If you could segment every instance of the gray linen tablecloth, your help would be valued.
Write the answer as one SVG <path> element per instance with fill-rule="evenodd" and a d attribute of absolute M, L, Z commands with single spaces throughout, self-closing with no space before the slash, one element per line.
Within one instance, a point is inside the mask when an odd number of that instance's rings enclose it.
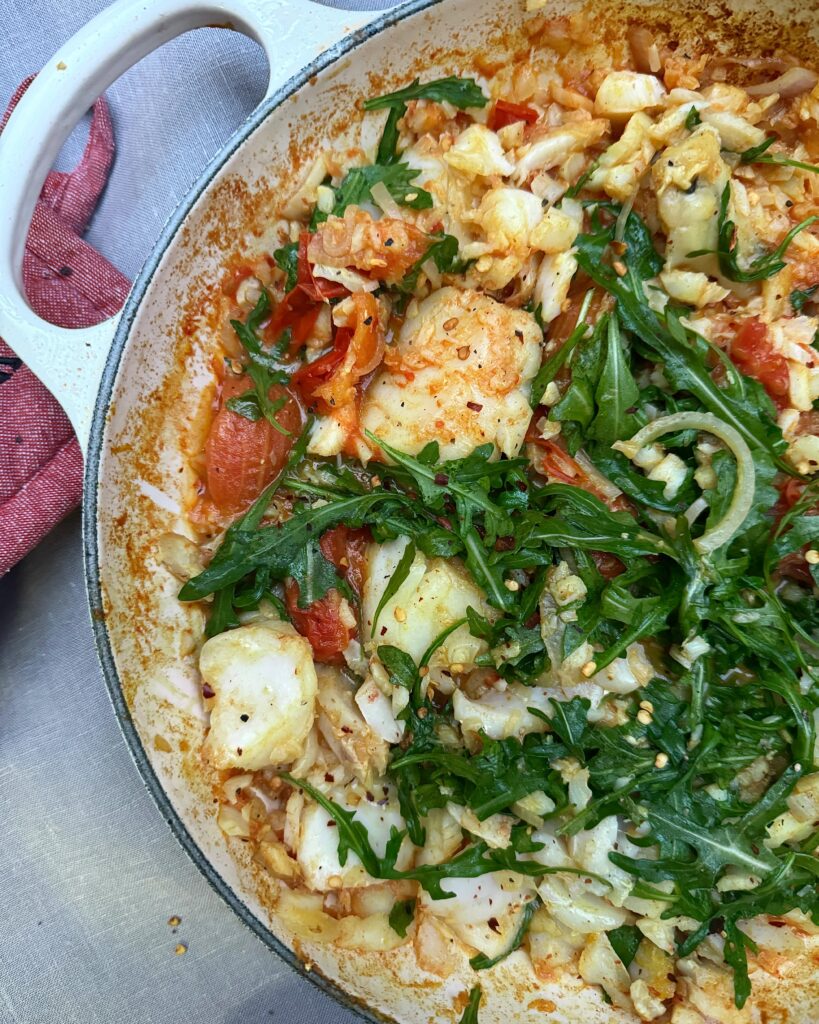
<path fill-rule="evenodd" d="M 117 726 L 95 656 L 84 591 L 79 514 L 74 514 L 0 583 L 0 1021 L 21 1024 L 126 1024 L 286 1022 L 290 1024 L 351 1024 L 355 1018 L 295 974 L 249 932 L 215 894 L 176 843 L 144 789 Z M 261 98 L 267 69 L 260 48 L 240 35 L 203 29 L 167 45 L 132 69 L 109 91 L 118 144 L 117 163 L 87 238 L 133 279 L 167 217 L 198 172 Z M 39 68 L 68 36 L 106 5 L 100 0 L 0 0 L 0 111 L 21 79 Z M 333 6 L 363 9 L 391 6 L 390 0 L 336 0 Z M 82 145 L 80 132 L 65 147 L 58 166 L 71 167 Z M 176 915 L 182 920 L 175 932 L 167 921 Z M 174 954 L 178 942 L 188 946 L 183 956 Z"/>

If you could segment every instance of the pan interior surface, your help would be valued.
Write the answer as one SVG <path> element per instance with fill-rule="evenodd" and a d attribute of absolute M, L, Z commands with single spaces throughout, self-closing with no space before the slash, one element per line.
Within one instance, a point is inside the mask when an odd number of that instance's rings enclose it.
<path fill-rule="evenodd" d="M 373 1019 L 386 1017 L 407 1024 L 457 1019 L 476 977 L 464 955 L 447 980 L 425 974 L 417 967 L 411 944 L 381 955 L 317 943 L 307 927 L 282 914 L 279 886 L 239 839 L 228 839 L 217 825 L 213 792 L 222 780 L 205 769 L 198 755 L 206 723 L 194 657 L 205 625 L 202 609 L 177 602 L 178 581 L 159 563 L 155 542 L 162 533 L 189 533 L 185 515 L 196 483 L 195 456 L 201 451 L 214 389 L 212 363 L 221 326 L 223 285 L 244 254 L 275 248 L 277 205 L 294 190 L 317 152 L 328 145 L 360 144 L 362 125 L 359 101 L 421 77 L 472 74 L 503 63 L 532 47 L 532 20 L 580 10 L 572 3 L 550 3 L 528 15 L 523 0 L 435 0 L 417 4 L 403 17 L 386 16 L 382 27 L 342 46 L 289 95 L 273 98 L 206 174 L 164 234 L 157 251 L 135 287 L 108 366 L 88 461 L 85 524 L 89 584 L 98 642 L 114 704 L 143 775 L 175 832 L 210 880 L 258 935 L 292 962 L 310 964 L 309 977 Z M 802 3 L 761 0 L 705 4 L 688 1 L 672 5 L 595 3 L 589 22 L 608 46 L 624 46 L 627 25 L 638 21 L 681 48 L 745 56 L 787 50 L 808 64 L 817 65 L 817 0 Z M 481 1024 L 536 1020 L 593 1024 L 637 1019 L 603 1002 L 598 992 L 571 976 L 537 980 L 521 951 L 482 977 Z M 755 976 L 753 1010 L 735 1020 L 803 1023 L 819 1020 L 819 989 L 812 960 L 790 964 L 783 976 Z M 364 144 L 376 142 L 376 125 L 366 122 Z"/>

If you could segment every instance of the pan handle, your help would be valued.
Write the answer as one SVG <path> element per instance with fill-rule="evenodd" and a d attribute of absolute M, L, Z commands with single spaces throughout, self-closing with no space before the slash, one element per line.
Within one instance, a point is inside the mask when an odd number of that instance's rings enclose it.
<path fill-rule="evenodd" d="M 0 335 L 50 389 L 66 411 L 85 452 L 97 394 L 106 361 L 120 319 L 119 315 L 91 328 L 69 329 L 53 326 L 34 314 L 24 294 L 22 271 L 24 245 L 34 208 L 43 182 L 66 137 L 95 100 L 118 77 L 147 54 L 178 35 L 194 28 L 219 25 L 240 31 L 257 40 L 265 49 L 271 73 L 265 100 L 336 41 L 379 16 L 379 12 L 360 13 L 322 6 L 309 0 L 149 0 L 117 0 L 70 39 L 45 66 L 19 102 L 0 137 Z"/>

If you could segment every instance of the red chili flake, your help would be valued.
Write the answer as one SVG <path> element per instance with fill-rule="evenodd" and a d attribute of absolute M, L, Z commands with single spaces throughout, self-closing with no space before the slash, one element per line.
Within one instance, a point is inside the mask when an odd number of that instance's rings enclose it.
<path fill-rule="evenodd" d="M 476 412 L 480 412 L 484 406 L 476 402 L 471 401 L 466 403 L 467 407 L 472 411 Z"/>
<path fill-rule="evenodd" d="M 213 698 L 215 696 L 215 692 L 212 688 L 208 683 L 204 683 L 202 687 L 202 692 L 203 696 L 207 699 Z"/>
<path fill-rule="evenodd" d="M 496 933 L 500 933 L 500 928 L 498 920 L 494 917 L 492 917 L 487 921 L 488 926 L 492 931 Z"/>
<path fill-rule="evenodd" d="M 326 774 L 325 772 L 324 778 L 325 782 L 329 783 L 330 784 L 334 783 L 334 777 L 331 773 L 327 772 Z"/>
<path fill-rule="evenodd" d="M 380 631 L 380 635 L 383 636 L 385 635 L 387 631 L 387 627 L 386 626 L 382 626 Z"/>

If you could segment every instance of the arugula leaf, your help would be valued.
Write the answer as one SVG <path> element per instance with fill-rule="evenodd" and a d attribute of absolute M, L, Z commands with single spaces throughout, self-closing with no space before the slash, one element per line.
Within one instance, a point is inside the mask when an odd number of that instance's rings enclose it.
<path fill-rule="evenodd" d="M 286 292 L 292 291 L 296 286 L 298 279 L 298 262 L 299 242 L 295 241 L 288 244 L 274 251 L 273 256 L 275 263 L 286 274 L 286 281 L 285 288 Z"/>
<path fill-rule="evenodd" d="M 400 103 L 390 108 L 376 155 L 376 163 L 380 165 L 389 165 L 395 163 L 398 159 L 399 123 L 406 113 L 407 109 L 406 104 Z"/>
<path fill-rule="evenodd" d="M 609 940 L 615 952 L 627 969 L 632 962 L 643 937 L 639 929 L 633 925 L 624 925 L 606 933 Z"/>
<path fill-rule="evenodd" d="M 689 131 L 693 131 L 696 127 L 702 123 L 701 117 L 696 107 L 692 105 L 685 119 L 684 126 Z"/>
<path fill-rule="evenodd" d="M 715 252 L 718 258 L 720 269 L 724 276 L 731 280 L 742 283 L 752 283 L 772 277 L 786 266 L 784 257 L 794 238 L 800 233 L 818 220 L 819 216 L 808 217 L 789 231 L 781 242 L 773 251 L 761 254 L 742 267 L 739 262 L 739 253 L 735 243 L 736 224 L 728 218 L 728 208 L 731 197 L 730 181 L 722 192 L 718 220 L 718 246 L 716 250 L 697 250 L 686 255 L 689 259 Z"/>
<path fill-rule="evenodd" d="M 478 1012 L 482 996 L 481 986 L 477 985 L 470 990 L 468 1001 L 463 1013 L 458 1024 L 479 1024 Z"/>
<path fill-rule="evenodd" d="M 586 337 L 589 327 L 582 321 L 586 313 L 581 311 L 578 323 L 566 341 L 543 364 L 533 380 L 531 390 L 531 404 L 534 409 L 538 406 L 548 385 L 553 381 L 562 367 L 571 356 L 574 349 Z"/>
<path fill-rule="evenodd" d="M 278 422 L 277 415 L 287 403 L 289 397 L 285 394 L 273 401 L 268 394 L 274 385 L 284 385 L 289 383 L 289 375 L 281 369 L 276 359 L 277 353 L 269 353 L 264 350 L 256 332 L 261 324 L 270 314 L 271 307 L 268 292 L 263 288 L 254 309 L 250 314 L 246 324 L 233 319 L 230 323 L 250 358 L 247 373 L 254 386 L 253 390 L 228 400 L 226 404 L 232 411 L 252 421 L 265 417 L 277 431 L 288 437 L 290 432 Z"/>
<path fill-rule="evenodd" d="M 604 229 L 598 219 L 591 234 L 580 235 L 577 240 L 577 261 L 582 270 L 617 299 L 617 312 L 622 326 L 652 352 L 664 365 L 665 375 L 677 390 L 687 390 L 707 409 L 736 428 L 752 448 L 761 447 L 775 457 L 785 448 L 780 433 L 774 425 L 759 417 L 756 407 L 746 397 L 716 385 L 706 364 L 694 347 L 682 344 L 648 304 L 642 283 L 657 275 L 664 264 L 644 223 L 633 211 L 626 221 L 625 236 L 627 251 L 621 258 L 627 270 L 625 277 L 618 276 L 605 261 L 605 255 L 614 237 L 614 225 Z"/>
<path fill-rule="evenodd" d="M 813 301 L 813 297 L 819 287 L 819 285 L 815 285 L 803 290 L 796 289 L 790 293 L 789 300 L 794 313 L 798 314 L 802 313 L 806 303 Z"/>
<path fill-rule="evenodd" d="M 219 551 L 219 557 L 214 559 L 206 570 L 186 583 L 178 594 L 181 601 L 198 601 L 220 589 L 238 581 L 261 565 L 265 566 L 275 578 L 283 579 L 290 574 L 290 569 L 310 541 L 332 527 L 344 523 L 368 521 L 378 506 L 395 498 L 384 492 L 374 492 L 352 497 L 297 513 L 281 525 L 251 531 L 239 529 L 225 539 Z"/>
<path fill-rule="evenodd" d="M 336 571 L 335 566 L 323 556 L 317 539 L 311 539 L 290 565 L 290 574 L 299 586 L 298 607 L 304 609 L 323 598 L 332 589 L 342 589 L 342 582 Z"/>
<path fill-rule="evenodd" d="M 559 871 L 580 874 L 580 869 L 553 868 L 528 859 L 518 859 L 514 851 L 490 849 L 484 841 L 475 842 L 464 848 L 451 859 L 440 864 L 420 865 L 407 870 L 399 870 L 395 866 L 402 843 L 406 833 L 393 829 L 384 857 L 380 859 L 370 844 L 366 829 L 354 818 L 354 813 L 341 807 L 304 779 L 296 779 L 284 771 L 279 776 L 294 787 L 303 790 L 331 816 L 338 826 L 338 854 L 341 865 L 345 866 L 349 852 L 354 852 L 359 858 L 366 871 L 374 878 L 385 880 L 416 880 L 435 899 L 452 899 L 454 894 L 443 889 L 440 883 L 448 878 L 473 878 L 497 870 L 510 870 L 532 877 L 538 877 Z"/>
<path fill-rule="evenodd" d="M 401 938 L 405 938 L 408 930 L 414 919 L 416 903 L 416 899 L 408 899 L 396 901 L 391 910 L 388 918 L 388 922 L 390 926 Z"/>
<path fill-rule="evenodd" d="M 371 636 L 375 637 L 377 625 L 381 614 L 387 603 L 396 595 L 407 578 L 416 555 L 416 549 L 414 544 L 411 540 L 407 545 L 381 597 L 373 617 L 371 632 Z"/>
<path fill-rule="evenodd" d="M 480 953 L 470 959 L 470 966 L 476 971 L 490 969 L 506 958 L 521 946 L 529 930 L 533 916 L 542 905 L 541 897 L 535 896 L 524 907 L 520 922 L 508 948 L 491 959 L 484 954 Z"/>
<path fill-rule="evenodd" d="M 382 645 L 377 648 L 377 655 L 389 674 L 393 683 L 406 689 L 412 691 L 418 677 L 418 671 L 412 658 L 402 650 L 391 645 Z"/>
<path fill-rule="evenodd" d="M 391 93 L 365 101 L 363 105 L 365 110 L 372 111 L 390 108 L 402 105 L 411 100 L 425 99 L 437 102 L 447 102 L 461 109 L 482 108 L 487 105 L 488 99 L 477 84 L 474 79 L 450 76 L 424 83 L 417 79 L 409 86 Z"/>
<path fill-rule="evenodd" d="M 464 274 L 473 261 L 462 260 L 459 256 L 458 241 L 455 237 L 442 232 L 431 236 L 431 243 L 425 254 L 415 263 L 396 286 L 397 290 L 403 294 L 408 295 L 412 294 L 417 287 L 421 271 L 428 260 L 432 260 L 440 273 Z"/>
<path fill-rule="evenodd" d="M 635 417 L 628 410 L 638 402 L 639 390 L 625 359 L 617 319 L 612 317 L 608 320 L 607 345 L 605 361 L 595 396 L 598 413 L 589 428 L 590 437 L 611 445 L 614 441 L 631 437 L 635 431 Z"/>
<path fill-rule="evenodd" d="M 745 164 L 759 163 L 793 167 L 815 173 L 819 173 L 819 167 L 778 153 L 773 154 L 768 152 L 771 146 L 778 141 L 777 136 L 769 136 L 759 145 L 749 148 L 739 154 L 740 163 Z"/>
<path fill-rule="evenodd" d="M 583 758 L 582 747 L 582 739 L 587 727 L 587 717 L 591 702 L 587 699 L 575 696 L 569 701 L 559 701 L 554 698 L 549 698 L 555 713 L 550 721 L 551 728 L 561 739 L 570 753 L 579 759 Z"/>
<path fill-rule="evenodd" d="M 372 200 L 371 189 L 377 183 L 383 183 L 394 200 L 400 205 L 418 210 L 430 209 L 434 204 L 430 193 L 412 184 L 421 172 L 399 162 L 385 165 L 377 164 L 354 168 L 349 171 L 335 192 L 335 201 L 332 211 L 333 216 L 342 217 L 348 206 L 361 204 Z"/>
<path fill-rule="evenodd" d="M 225 404 L 227 408 L 249 420 L 255 422 L 263 417 L 263 413 L 259 406 L 258 398 L 255 390 L 248 390 L 241 395 L 233 397 L 227 400 Z"/>
<path fill-rule="evenodd" d="M 565 197 L 572 199 L 576 198 L 586 185 L 599 166 L 600 160 L 599 156 L 592 161 L 577 181 L 565 193 Z"/>

